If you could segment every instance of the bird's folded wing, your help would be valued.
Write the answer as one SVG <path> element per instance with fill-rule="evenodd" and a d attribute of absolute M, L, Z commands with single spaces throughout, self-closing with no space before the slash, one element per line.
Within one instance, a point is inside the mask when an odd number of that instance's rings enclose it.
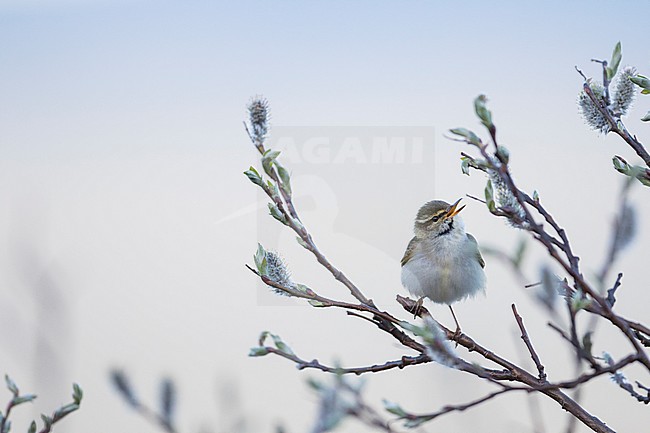
<path fill-rule="evenodd" d="M 467 237 L 471 244 L 475 247 L 476 251 L 476 257 L 482 268 L 485 268 L 485 263 L 484 259 L 483 259 L 479 249 L 477 240 L 472 235 L 468 233 Z"/>
<path fill-rule="evenodd" d="M 415 236 L 414 238 L 412 238 L 408 245 L 403 257 L 401 260 L 401 266 L 403 266 L 410 261 L 410 260 L 413 256 L 415 251 L 416 240 Z"/>

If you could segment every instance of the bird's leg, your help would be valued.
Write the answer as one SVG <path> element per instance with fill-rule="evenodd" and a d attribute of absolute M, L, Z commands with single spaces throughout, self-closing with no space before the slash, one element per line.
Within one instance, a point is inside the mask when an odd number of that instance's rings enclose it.
<path fill-rule="evenodd" d="M 451 305 L 448 305 L 455 322 L 456 326 L 456 329 L 452 339 L 457 341 L 458 338 L 461 334 L 461 329 L 459 323 L 457 319 L 454 311 Z"/>
<path fill-rule="evenodd" d="M 416 303 L 416 304 L 413 310 L 414 318 L 414 319 L 418 317 L 420 315 L 423 304 L 424 297 L 420 297 Z"/>

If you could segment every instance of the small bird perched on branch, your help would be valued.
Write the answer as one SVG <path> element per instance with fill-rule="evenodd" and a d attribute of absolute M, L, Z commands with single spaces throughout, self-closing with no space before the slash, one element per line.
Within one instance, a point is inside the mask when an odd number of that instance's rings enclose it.
<path fill-rule="evenodd" d="M 451 304 L 485 291 L 486 277 L 483 270 L 485 263 L 480 253 L 476 239 L 465 231 L 463 219 L 457 214 L 466 206 L 458 207 L 460 199 L 451 205 L 441 200 L 430 201 L 422 206 L 417 213 L 414 226 L 414 237 L 409 243 L 401 262 L 401 283 L 414 296 L 418 297 L 418 305 L 421 306 L 425 297 L 436 303 L 448 304 L 456 325 L 456 336 L 460 335 L 460 326 Z"/>

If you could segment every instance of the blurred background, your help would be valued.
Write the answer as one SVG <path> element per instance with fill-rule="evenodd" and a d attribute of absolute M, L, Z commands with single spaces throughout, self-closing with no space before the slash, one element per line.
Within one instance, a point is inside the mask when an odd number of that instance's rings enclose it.
<path fill-rule="evenodd" d="M 351 300 L 346 291 L 268 215 L 265 200 L 241 172 L 260 161 L 243 128 L 248 100 L 259 93 L 270 100 L 274 131 L 269 142 L 285 150 L 299 212 L 321 250 L 381 307 L 409 320 L 394 299 L 402 293 L 399 261 L 412 234 L 412 222 L 420 204 L 435 198 L 451 201 L 468 194 L 482 196 L 486 180 L 482 173 L 461 174 L 459 152 L 472 149 L 442 137 L 449 128 L 463 126 L 482 132 L 473 112 L 473 98 L 487 93 L 501 142 L 509 148 L 513 173 L 522 189 L 539 191 L 542 201 L 568 231 L 587 277 L 597 274 L 605 258 L 623 179 L 611 166 L 614 153 L 636 163 L 637 157 L 620 139 L 587 130 L 575 103 L 583 81 L 573 66 L 598 79 L 602 71 L 590 58 L 608 59 L 617 40 L 623 43 L 623 63 L 650 74 L 644 19 L 650 6 L 642 2 L 449 2 L 240 1 L 2 0 L 0 4 L 0 279 L 0 373 L 9 373 L 23 391 L 40 395 L 35 404 L 15 409 L 14 429 L 27 428 L 28 421 L 69 401 L 73 381 L 86 391 L 81 411 L 66 419 L 55 431 L 156 432 L 160 429 L 133 413 L 110 385 L 109 370 L 124 369 L 141 399 L 156 406 L 161 378 L 172 378 L 178 391 L 177 425 L 180 432 L 271 432 L 280 424 L 289 432 L 309 431 L 317 410 L 317 399 L 305 382 L 319 373 L 299 370 L 279 357 L 250 358 L 246 355 L 263 329 L 279 334 L 301 357 L 350 366 L 377 364 L 409 353 L 368 323 L 334 310 L 316 310 L 296 301 L 271 295 L 243 265 L 250 263 L 258 241 L 284 255 L 295 279 L 328 296 Z M 551 380 L 563 380 L 574 375 L 573 357 L 546 323 L 551 317 L 522 286 L 539 280 L 541 267 L 549 264 L 542 249 L 531 243 L 524 261 L 525 281 L 514 278 L 508 265 L 487 254 L 488 294 L 455 307 L 465 333 L 507 358 L 534 370 L 511 315 L 510 304 L 516 302 Z M 493 389 L 472 376 L 429 364 L 365 377 L 368 402 L 381 410 L 382 397 L 418 413 L 476 399 Z M 450 431 L 551 432 L 564 430 L 568 416 L 548 399 L 509 394 L 470 411 L 446 415 L 423 431 Z M 648 191 L 637 186 L 629 194 L 640 221 L 636 240 L 612 270 L 625 273 L 616 308 L 623 316 L 647 321 L 650 293 L 647 288 Z M 638 431 L 650 421 L 648 411 L 604 376 L 585 388 L 584 406 L 617 431 Z M 482 204 L 468 199 L 463 214 L 467 228 L 483 246 L 513 252 L 524 235 L 489 214 Z M 629 350 L 617 333 L 599 326 L 593 352 L 623 356 Z M 626 123 L 642 142 L 650 142 L 649 126 L 637 120 L 650 109 L 650 97 L 639 96 Z M 396 154 L 372 157 L 376 138 L 394 140 Z M 318 159 L 305 154 L 304 140 L 321 137 Z M 453 324 L 446 307 L 430 305 L 432 313 L 449 327 Z M 369 431 L 350 420 L 339 431 Z M 638 369 L 628 368 L 627 377 L 648 382 Z M 9 400 L 9 391 L 0 391 L 0 401 Z"/>

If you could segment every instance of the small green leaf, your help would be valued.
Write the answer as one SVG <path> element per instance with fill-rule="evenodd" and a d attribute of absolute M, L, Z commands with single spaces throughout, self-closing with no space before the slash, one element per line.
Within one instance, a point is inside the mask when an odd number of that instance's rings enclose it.
<path fill-rule="evenodd" d="M 510 154 L 509 150 L 504 146 L 500 145 L 497 147 L 497 151 L 496 154 L 500 161 L 501 161 L 505 164 L 508 164 L 510 155 Z"/>
<path fill-rule="evenodd" d="M 297 291 L 306 295 L 307 295 L 311 296 L 315 294 L 309 287 L 303 284 L 296 284 L 295 289 Z"/>
<path fill-rule="evenodd" d="M 312 299 L 308 301 L 309 304 L 314 307 L 324 307 L 328 304 L 326 304 L 321 301 L 315 300 L 316 299 Z"/>
<path fill-rule="evenodd" d="M 284 353 L 291 355 L 295 355 L 295 354 L 289 346 L 285 343 L 283 341 L 279 336 L 274 334 L 270 334 L 270 335 L 273 340 L 274 344 L 278 350 L 282 351 Z"/>
<path fill-rule="evenodd" d="M 262 164 L 263 168 L 267 175 L 272 176 L 272 168 L 276 158 L 280 155 L 280 151 L 276 151 L 269 148 L 262 156 Z"/>
<path fill-rule="evenodd" d="M 268 266 L 266 256 L 266 252 L 262 246 L 262 245 L 258 243 L 258 248 L 254 256 L 254 260 L 257 269 L 261 276 L 266 276 L 268 273 Z"/>
<path fill-rule="evenodd" d="M 471 159 L 467 157 L 461 157 L 461 169 L 462 173 L 468 175 L 468 177 L 470 173 L 469 170 Z"/>
<path fill-rule="evenodd" d="M 71 403 L 62 407 L 55 411 L 53 418 L 53 421 L 57 421 L 68 415 L 73 412 L 79 409 L 79 405 L 75 403 Z"/>
<path fill-rule="evenodd" d="M 18 396 L 13 398 L 12 401 L 14 405 L 18 405 L 23 403 L 30 402 L 37 398 L 37 396 L 32 394 L 27 394 L 29 395 Z"/>
<path fill-rule="evenodd" d="M 81 387 L 78 384 L 74 383 L 73 386 L 73 399 L 75 403 L 80 404 L 83 397 L 83 391 Z"/>
<path fill-rule="evenodd" d="M 473 132 L 465 128 L 455 128 L 449 130 L 452 134 L 457 135 L 464 138 L 468 143 L 479 147 L 483 145 L 479 137 Z"/>
<path fill-rule="evenodd" d="M 621 42 L 619 41 L 616 45 L 613 51 L 611 59 L 608 66 L 606 70 L 608 79 L 611 80 L 616 74 L 622 58 Z"/>
<path fill-rule="evenodd" d="M 614 156 L 612 160 L 614 167 L 617 171 L 623 174 L 632 178 L 635 178 L 645 186 L 650 186 L 650 171 L 644 167 L 638 166 L 630 166 L 624 159 L 619 156 Z"/>
<path fill-rule="evenodd" d="M 484 95 L 479 95 L 474 102 L 475 111 L 481 122 L 491 133 L 494 129 L 494 125 L 492 121 L 492 115 L 491 111 L 487 109 L 487 97 Z"/>
<path fill-rule="evenodd" d="M 642 88 L 646 90 L 650 89 L 650 79 L 642 75 L 637 75 L 629 78 L 633 83 Z"/>
<path fill-rule="evenodd" d="M 300 246 L 301 245 L 303 248 L 308 249 L 309 249 L 309 245 L 299 236 L 296 236 L 296 239 Z"/>
<path fill-rule="evenodd" d="M 274 203 L 268 203 L 269 212 L 271 216 L 280 222 L 285 225 L 289 225 L 285 216 Z"/>
<path fill-rule="evenodd" d="M 287 170 L 276 162 L 277 169 L 279 177 L 281 181 L 281 187 L 282 189 L 285 193 L 286 194 L 290 196 L 292 192 L 290 181 L 290 175 Z"/>
<path fill-rule="evenodd" d="M 533 197 L 532 197 L 535 202 L 539 202 L 539 194 L 537 190 L 534 190 L 533 193 Z"/>
<path fill-rule="evenodd" d="M 387 400 L 383 400 L 384 409 L 390 413 L 398 416 L 403 418 L 408 416 L 408 413 L 399 405 L 397 403 L 391 402 Z"/>
<path fill-rule="evenodd" d="M 259 346 L 264 346 L 266 340 L 271 333 L 268 331 L 262 331 L 258 339 Z"/>
<path fill-rule="evenodd" d="M 263 181 L 260 175 L 255 168 L 251 166 L 249 169 L 244 172 L 244 174 L 248 177 L 250 181 L 259 186 L 263 186 Z"/>
<path fill-rule="evenodd" d="M 17 386 L 13 380 L 6 374 L 5 376 L 5 380 L 7 388 L 16 396 L 19 394 L 19 390 Z"/>
<path fill-rule="evenodd" d="M 35 421 L 32 421 L 29 427 L 28 432 L 29 433 L 36 433 L 37 427 L 37 425 Z"/>
<path fill-rule="evenodd" d="M 628 174 L 630 169 L 630 167 L 628 163 L 620 157 L 615 155 L 612 159 L 613 164 L 615 169 L 619 172 L 624 174 Z"/>
<path fill-rule="evenodd" d="M 640 120 L 645 122 L 650 121 L 650 111 L 648 111 Z"/>
<path fill-rule="evenodd" d="M 572 311 L 577 312 L 587 307 L 591 304 L 591 300 L 585 297 L 582 291 L 578 290 L 578 291 L 574 292 L 571 298 L 571 307 Z"/>
<path fill-rule="evenodd" d="M 277 185 L 270 181 L 270 180 L 268 181 L 267 182 L 267 187 L 270 193 L 271 197 L 275 200 L 280 200 L 279 190 L 278 189 Z"/>
<path fill-rule="evenodd" d="M 254 347 L 250 349 L 248 356 L 251 357 L 259 357 L 267 355 L 269 352 L 267 348 L 265 347 Z"/>
<path fill-rule="evenodd" d="M 485 194 L 486 204 L 488 208 L 491 213 L 495 213 L 496 211 L 496 204 L 494 198 L 494 193 L 492 184 L 491 180 L 488 180 L 485 190 Z"/>
<path fill-rule="evenodd" d="M 52 425 L 53 419 L 48 416 L 44 414 L 41 414 L 41 418 L 46 427 L 50 428 L 49 427 Z"/>

